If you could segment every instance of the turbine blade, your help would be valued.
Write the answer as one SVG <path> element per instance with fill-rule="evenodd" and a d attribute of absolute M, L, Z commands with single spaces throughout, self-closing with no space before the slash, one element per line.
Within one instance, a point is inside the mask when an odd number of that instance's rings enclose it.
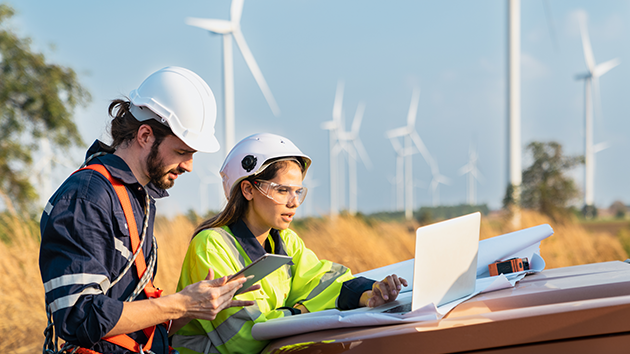
<path fill-rule="evenodd" d="M 200 28 L 214 33 L 221 34 L 231 33 L 233 30 L 233 24 L 229 21 L 217 19 L 206 19 L 187 17 L 184 22 L 188 25 Z"/>
<path fill-rule="evenodd" d="M 343 147 L 338 141 L 334 146 L 331 152 L 332 155 L 336 155 L 340 153 L 343 149 Z"/>
<path fill-rule="evenodd" d="M 595 61 L 590 41 L 586 21 L 586 19 L 580 19 L 579 23 L 580 25 L 580 29 L 585 60 L 585 62 L 589 70 L 589 72 L 593 73 L 595 66 Z"/>
<path fill-rule="evenodd" d="M 351 159 L 356 160 L 358 159 L 357 152 L 353 145 L 349 144 L 347 141 L 343 141 L 345 142 L 342 142 L 342 147 L 345 152 L 346 150 L 346 152 Z"/>
<path fill-rule="evenodd" d="M 557 53 L 558 47 L 558 42 L 556 36 L 554 25 L 553 16 L 551 12 L 551 9 L 549 5 L 549 1 L 547 0 L 544 3 L 545 12 L 547 23 L 548 30 L 554 47 L 554 51 L 555 49 Z"/>
<path fill-rule="evenodd" d="M 334 121 L 326 121 L 321 124 L 321 128 L 325 130 L 335 130 L 337 126 L 336 122 Z"/>
<path fill-rule="evenodd" d="M 333 120 L 339 122 L 341 121 L 342 111 L 342 105 L 344 90 L 344 82 L 341 80 L 339 80 L 337 86 L 334 103 L 333 108 Z"/>
<path fill-rule="evenodd" d="M 353 140 L 353 143 L 361 159 L 366 167 L 366 168 L 370 169 L 372 168 L 372 164 L 368 154 L 363 145 L 360 139 L 357 138 Z"/>
<path fill-rule="evenodd" d="M 600 142 L 602 143 L 595 144 L 593 147 L 594 153 L 597 153 L 609 148 L 611 146 L 610 143 L 606 142 Z"/>
<path fill-rule="evenodd" d="M 395 138 L 390 138 L 392 139 L 389 139 L 394 149 L 398 155 L 401 155 L 401 152 L 403 152 L 403 148 L 399 140 Z"/>
<path fill-rule="evenodd" d="M 390 139 L 402 136 L 407 135 L 409 130 L 408 127 L 400 127 L 402 128 L 397 128 L 386 132 L 386 136 L 389 140 Z"/>
<path fill-rule="evenodd" d="M 443 175 L 439 174 L 436 178 L 438 182 L 439 183 L 447 185 L 450 185 L 451 183 L 451 179 Z"/>
<path fill-rule="evenodd" d="M 355 136 L 358 135 L 358 134 L 362 120 L 365 108 L 365 104 L 364 102 L 360 102 L 357 108 L 357 110 L 354 117 L 351 129 L 351 133 Z"/>
<path fill-rule="evenodd" d="M 425 160 L 431 169 L 432 173 L 436 174 L 435 173 L 434 168 L 435 168 L 435 164 L 433 159 L 431 155 L 419 136 L 416 131 L 411 132 L 411 137 L 414 144 Z"/>
<path fill-rule="evenodd" d="M 232 0 L 231 9 L 231 22 L 235 23 L 236 24 L 240 23 L 244 1 L 245 0 Z"/>
<path fill-rule="evenodd" d="M 472 167 L 470 163 L 467 164 L 461 167 L 458 171 L 458 173 L 460 176 L 465 174 L 468 173 L 472 173 Z"/>
<path fill-rule="evenodd" d="M 472 173 L 474 177 L 479 183 L 483 184 L 483 183 L 485 180 L 485 178 L 477 168 L 476 168 L 474 169 L 473 169 L 471 173 Z"/>
<path fill-rule="evenodd" d="M 620 62 L 621 62 L 619 58 L 616 58 L 600 64 L 599 64 L 594 68 L 593 75 L 595 77 L 600 77 L 604 74 L 620 64 Z"/>
<path fill-rule="evenodd" d="M 409 129 L 413 129 L 415 125 L 415 123 L 419 101 L 420 90 L 415 88 L 412 94 L 412 98 L 407 118 L 407 125 L 412 128 Z"/>
<path fill-rule="evenodd" d="M 279 108 L 264 78 L 262 73 L 255 60 L 240 30 L 236 29 L 233 33 L 236 42 L 248 66 L 265 97 L 269 105 L 275 116 L 279 116 L 280 112 Z"/>

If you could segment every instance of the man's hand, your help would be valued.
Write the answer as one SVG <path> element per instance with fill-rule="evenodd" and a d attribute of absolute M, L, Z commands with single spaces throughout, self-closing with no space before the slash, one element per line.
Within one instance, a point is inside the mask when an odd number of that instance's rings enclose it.
<path fill-rule="evenodd" d="M 231 307 L 249 306 L 254 305 L 254 301 L 233 300 L 234 294 L 242 285 L 248 279 L 244 277 L 227 281 L 227 275 L 217 279 L 213 279 L 214 275 L 214 271 L 209 268 L 209 273 L 205 280 L 190 285 L 186 287 L 178 293 L 185 298 L 186 315 L 183 317 L 191 319 L 214 320 L 220 311 L 226 308 Z M 252 291 L 260 289 L 260 285 L 256 284 L 247 289 L 247 291 Z"/>
<path fill-rule="evenodd" d="M 408 286 L 407 282 L 404 278 L 400 278 L 395 274 L 391 274 L 381 281 L 373 283 L 372 290 L 365 291 L 360 298 L 360 306 L 376 307 L 395 300 L 403 286 Z"/>
<path fill-rule="evenodd" d="M 213 280 L 214 273 L 211 268 L 205 280 L 189 285 L 180 292 L 170 295 L 152 299 L 147 299 L 129 302 L 124 302 L 123 312 L 119 320 L 106 337 L 133 332 L 172 320 L 170 334 L 174 333 L 193 319 L 214 320 L 219 312 L 227 307 L 248 306 L 254 305 L 255 301 L 245 301 L 233 300 L 234 294 L 248 278 L 242 278 L 233 280 L 228 282 L 226 276 Z M 255 285 L 247 289 L 247 291 L 259 290 L 260 285 Z"/>

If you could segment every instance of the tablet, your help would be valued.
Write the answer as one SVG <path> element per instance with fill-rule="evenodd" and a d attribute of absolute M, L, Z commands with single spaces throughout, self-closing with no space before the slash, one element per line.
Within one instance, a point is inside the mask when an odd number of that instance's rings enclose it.
<path fill-rule="evenodd" d="M 262 279 L 269 274 L 284 265 L 292 261 L 292 257 L 283 255 L 269 254 L 265 254 L 246 267 L 242 269 L 228 278 L 228 281 L 238 278 L 253 275 L 253 277 L 245 282 L 241 288 L 236 291 L 235 295 L 239 294 Z"/>

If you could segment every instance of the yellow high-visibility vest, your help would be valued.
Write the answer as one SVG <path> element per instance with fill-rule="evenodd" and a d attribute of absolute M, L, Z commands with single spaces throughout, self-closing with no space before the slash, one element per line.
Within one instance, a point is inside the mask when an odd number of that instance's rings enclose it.
<path fill-rule="evenodd" d="M 288 256 L 292 257 L 293 266 L 284 265 L 260 281 L 260 290 L 235 296 L 239 300 L 254 300 L 256 304 L 249 307 L 235 307 L 222 310 L 213 321 L 193 320 L 173 336 L 173 346 L 183 354 L 206 353 L 259 353 L 266 345 L 268 341 L 258 341 L 252 338 L 251 329 L 254 324 L 271 319 L 292 315 L 290 311 L 278 309 L 282 307 L 292 307 L 299 303 L 303 305 L 311 312 L 334 308 L 344 281 L 354 279 L 349 269 L 341 265 L 325 260 L 319 260 L 313 251 L 305 247 L 304 243 L 294 231 L 288 229 L 280 231 L 280 239 Z M 252 262 L 229 228 L 225 226 L 221 228 L 207 229 L 197 234 L 190 243 L 183 265 L 177 289 L 178 292 L 188 285 L 205 279 L 210 267 L 214 270 L 216 278 L 235 273 Z M 268 241 L 273 243 L 273 238 L 269 236 Z M 276 249 L 272 243 L 271 249 Z"/>

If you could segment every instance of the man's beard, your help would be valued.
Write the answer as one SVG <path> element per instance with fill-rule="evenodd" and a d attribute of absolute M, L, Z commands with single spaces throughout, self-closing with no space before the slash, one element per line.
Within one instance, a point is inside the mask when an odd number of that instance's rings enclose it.
<path fill-rule="evenodd" d="M 152 183 L 157 187 L 161 189 L 167 189 L 173 186 L 175 181 L 167 177 L 170 172 L 181 174 L 185 172 L 183 169 L 179 168 L 172 170 L 166 170 L 162 159 L 157 155 L 159 154 L 158 149 L 161 142 L 155 141 L 152 146 L 150 153 L 147 159 L 147 169 L 148 175 L 150 179 L 150 183 Z"/>

